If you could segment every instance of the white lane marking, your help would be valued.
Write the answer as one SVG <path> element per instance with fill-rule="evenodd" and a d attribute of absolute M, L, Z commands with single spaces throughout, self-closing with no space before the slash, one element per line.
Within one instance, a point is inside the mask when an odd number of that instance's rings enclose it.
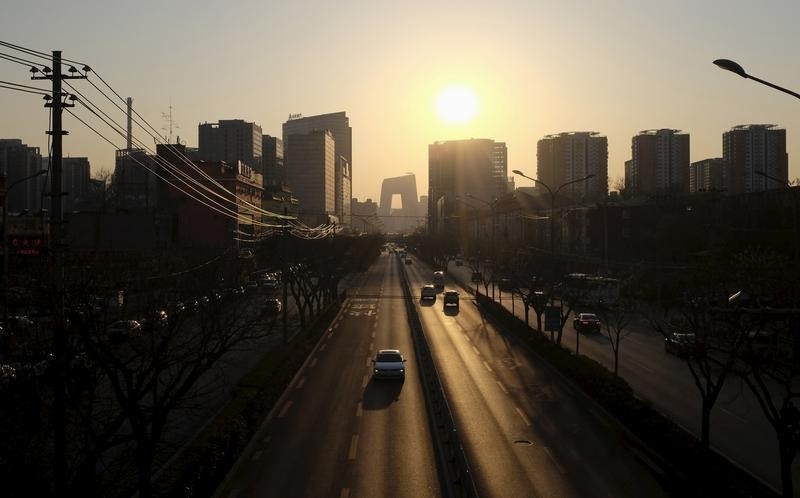
<path fill-rule="evenodd" d="M 320 347 L 320 352 L 325 350 L 325 349 L 327 345 L 328 344 L 323 343 Z"/>
<path fill-rule="evenodd" d="M 476 347 L 473 345 L 472 347 L 475 353 L 480 356 L 481 354 L 477 347 Z"/>
<path fill-rule="evenodd" d="M 371 360 L 372 361 L 370 357 L 369 356 L 366 360 L 366 365 L 368 368 L 371 364 Z"/>
<path fill-rule="evenodd" d="M 340 495 L 340 498 L 349 498 L 350 490 L 349 488 L 342 488 Z"/>
<path fill-rule="evenodd" d="M 376 335 L 376 333 L 374 330 L 371 335 L 371 338 L 374 339 Z"/>
<path fill-rule="evenodd" d="M 561 474 L 566 474 L 565 470 L 560 464 L 552 453 L 547 446 L 544 446 L 544 449 L 548 455 L 555 466 Z"/>
<path fill-rule="evenodd" d="M 498 380 L 497 383 L 500 388 L 505 394 L 509 394 L 509 392 L 505 386 Z"/>
<path fill-rule="evenodd" d="M 318 360 L 318 358 L 314 357 L 316 358 L 313 358 L 310 364 L 310 367 L 313 368 L 316 364 Z"/>
<path fill-rule="evenodd" d="M 263 453 L 263 450 L 257 450 L 259 451 L 255 452 L 251 458 L 251 461 L 255 461 L 259 459 Z"/>
<path fill-rule="evenodd" d="M 471 342 L 471 338 L 467 335 L 466 331 L 464 331 L 464 335 L 465 339 L 469 342 Z"/>
<path fill-rule="evenodd" d="M 354 434 L 351 439 L 350 448 L 349 447 L 348 458 L 350 460 L 355 460 L 357 452 L 358 436 L 357 434 Z"/>
<path fill-rule="evenodd" d="M 493 372 L 493 371 L 489 364 L 485 361 L 483 361 L 483 364 L 485 367 L 489 372 Z"/>
<path fill-rule="evenodd" d="M 296 387 L 296 389 L 301 389 L 303 386 L 305 382 L 305 377 L 301 377 Z"/>
<path fill-rule="evenodd" d="M 266 435 L 262 440 L 262 441 L 264 444 L 268 444 L 269 443 L 271 439 L 271 435 Z"/>
<path fill-rule="evenodd" d="M 368 375 L 365 375 L 362 382 L 362 388 L 366 387 L 367 383 L 368 383 L 369 377 Z"/>
<path fill-rule="evenodd" d="M 742 423 L 747 424 L 748 422 L 747 420 L 736 414 L 725 408 L 721 407 L 720 406 L 721 411 L 722 411 L 726 414 L 734 418 L 738 421 Z"/>
<path fill-rule="evenodd" d="M 372 351 L 374 346 L 374 342 L 370 342 L 368 349 L 370 351 Z"/>
<path fill-rule="evenodd" d="M 337 323 L 335 324 L 334 324 L 332 328 L 335 329 L 339 327 L 339 324 Z"/>
<path fill-rule="evenodd" d="M 228 498 L 235 498 L 239 495 L 240 491 L 238 488 L 237 489 L 233 489 L 228 495 Z"/>
<path fill-rule="evenodd" d="M 292 401 L 288 401 L 284 406 L 278 416 L 280 418 L 284 417 L 289 409 L 293 403 Z"/>
<path fill-rule="evenodd" d="M 357 405 L 356 415 L 357 417 L 361 417 L 363 413 L 362 402 L 359 402 Z"/>
<path fill-rule="evenodd" d="M 524 422 L 527 426 L 531 426 L 530 420 L 529 420 L 527 416 L 519 407 L 515 407 L 515 409 Z"/>

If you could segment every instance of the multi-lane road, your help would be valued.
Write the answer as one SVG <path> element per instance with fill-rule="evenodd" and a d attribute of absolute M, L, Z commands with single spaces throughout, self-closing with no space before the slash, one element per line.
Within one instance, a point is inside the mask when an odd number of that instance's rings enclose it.
<path fill-rule="evenodd" d="M 365 275 L 354 281 L 343 309 L 265 422 L 218 492 L 220 497 L 293 496 L 369 497 L 436 496 L 443 495 L 422 387 L 415 365 L 415 355 L 399 273 L 406 270 L 414 294 L 414 302 L 438 370 L 479 495 L 488 497 L 587 496 L 666 496 L 644 454 L 626 444 L 626 434 L 596 406 L 514 340 L 485 321 L 470 298 L 463 293 L 459 312 L 444 312 L 440 294 L 432 305 L 419 302 L 419 286 L 431 280 L 432 270 L 413 257 L 412 265 L 400 265 L 394 255 L 384 253 Z M 408 359 L 405 382 L 379 382 L 371 379 L 371 358 L 381 348 L 399 348 Z"/>

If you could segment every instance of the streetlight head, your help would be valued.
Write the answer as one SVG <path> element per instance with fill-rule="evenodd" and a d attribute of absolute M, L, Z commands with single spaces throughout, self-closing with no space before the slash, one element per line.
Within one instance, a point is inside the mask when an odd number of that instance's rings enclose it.
<path fill-rule="evenodd" d="M 517 169 L 513 170 L 512 169 L 512 173 L 523 176 L 523 173 L 519 170 L 515 170 Z"/>
<path fill-rule="evenodd" d="M 714 64 L 721 68 L 734 73 L 744 78 L 748 78 L 749 77 L 741 65 L 731 60 L 725 59 L 718 59 L 713 61 Z"/>

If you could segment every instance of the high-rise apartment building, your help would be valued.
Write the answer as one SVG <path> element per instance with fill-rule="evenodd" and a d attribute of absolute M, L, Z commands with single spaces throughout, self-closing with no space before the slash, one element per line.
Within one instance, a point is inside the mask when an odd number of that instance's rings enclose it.
<path fill-rule="evenodd" d="M 492 174 L 494 179 L 496 192 L 495 196 L 500 197 L 509 191 L 513 191 L 513 178 L 509 180 L 507 170 L 507 147 L 505 142 L 494 142 L 492 153 Z"/>
<path fill-rule="evenodd" d="M 28 180 L 23 179 L 34 174 L 42 169 L 42 158 L 38 147 L 31 147 L 25 144 L 19 139 L 0 139 L 0 171 L 5 177 L 5 189 L 15 184 L 8 192 L 8 208 L 10 212 L 19 212 L 25 210 L 33 212 L 38 211 L 43 207 L 44 177 L 39 177 Z"/>
<path fill-rule="evenodd" d="M 754 192 L 785 187 L 788 180 L 788 155 L 786 151 L 786 130 L 769 124 L 738 125 L 723 134 L 723 159 L 728 170 L 729 180 L 728 191 L 733 194 L 749 192 Z"/>
<path fill-rule="evenodd" d="M 221 120 L 217 123 L 203 123 L 198 126 L 199 159 L 207 161 L 224 161 L 230 164 L 240 161 L 257 172 L 262 174 L 262 131 L 259 125 L 238 119 L 232 120 Z"/>
<path fill-rule="evenodd" d="M 86 200 L 86 198 L 90 193 L 90 165 L 88 157 L 64 157 L 62 160 L 62 190 L 66 195 L 62 196 L 62 211 L 68 213 L 75 210 L 75 206 Z M 48 174 L 47 190 L 50 191 L 50 177 Z M 49 165 L 50 158 L 45 158 L 42 163 Z M 50 207 L 50 200 L 45 200 L 45 206 Z"/>
<path fill-rule="evenodd" d="M 728 188 L 728 175 L 723 158 L 710 158 L 699 161 L 690 164 L 689 173 L 689 193 L 717 191 L 726 191 Z"/>
<path fill-rule="evenodd" d="M 303 134 L 294 134 L 289 136 L 285 142 L 287 146 L 285 159 L 287 164 L 286 175 L 287 183 L 291 188 L 294 196 L 299 202 L 301 217 L 307 224 L 318 224 L 327 222 L 328 215 L 336 215 L 336 166 L 335 141 L 332 133 L 327 130 L 316 130 Z"/>
<path fill-rule="evenodd" d="M 263 135 L 262 140 L 263 168 L 264 187 L 279 187 L 286 184 L 286 180 L 284 160 L 284 145 L 282 139 L 268 135 Z"/>
<path fill-rule="evenodd" d="M 689 180 L 690 142 L 689 135 L 678 130 L 672 129 L 643 130 L 632 139 L 632 156 L 631 171 L 633 175 L 632 188 L 635 195 L 650 195 L 670 193 L 685 193 L 689 191 Z"/>
<path fill-rule="evenodd" d="M 335 211 L 331 213 L 336 215 L 342 223 L 348 223 L 349 221 L 353 173 L 352 148 L 352 132 L 346 112 L 339 112 L 305 117 L 293 116 L 283 124 L 283 134 L 284 148 L 288 150 L 291 146 L 292 136 L 306 134 L 312 131 L 323 130 L 329 130 L 334 140 L 335 174 L 336 206 Z M 287 171 L 295 167 L 287 152 L 285 163 Z M 287 181 L 289 187 L 296 191 L 295 186 Z M 339 157 L 343 158 L 344 162 L 340 162 Z"/>
<path fill-rule="evenodd" d="M 497 143 L 490 139 L 469 139 L 434 143 L 429 145 L 429 180 L 428 199 L 429 233 L 449 233 L 456 236 L 465 233 L 466 218 L 463 212 L 466 202 L 474 203 L 476 208 L 488 209 L 484 203 L 490 203 L 507 191 L 505 177 L 501 189 L 496 172 L 498 168 Z M 468 193 L 474 200 L 467 198 Z"/>
<path fill-rule="evenodd" d="M 545 136 L 537 142 L 537 179 L 556 192 L 562 185 L 569 184 L 560 190 L 560 194 L 576 201 L 604 200 L 608 193 L 608 138 L 596 132 L 565 132 Z M 577 181 L 590 175 L 594 175 L 585 181 Z"/>

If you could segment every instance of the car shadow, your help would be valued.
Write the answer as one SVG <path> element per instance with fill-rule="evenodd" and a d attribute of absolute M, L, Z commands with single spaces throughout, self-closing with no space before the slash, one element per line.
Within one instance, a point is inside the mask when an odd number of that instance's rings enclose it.
<path fill-rule="evenodd" d="M 424 299 L 420 298 L 419 303 L 420 306 L 426 307 L 430 307 L 434 305 L 436 303 L 436 299 Z"/>
<path fill-rule="evenodd" d="M 459 307 L 449 306 L 448 307 L 444 307 L 443 311 L 445 315 L 449 316 L 453 316 L 458 315 L 459 311 Z"/>
<path fill-rule="evenodd" d="M 365 388 L 363 393 L 362 406 L 364 410 L 379 410 L 387 408 L 393 403 L 398 401 L 404 384 L 404 379 L 383 379 L 379 380 L 374 377 L 372 377 Z"/>

